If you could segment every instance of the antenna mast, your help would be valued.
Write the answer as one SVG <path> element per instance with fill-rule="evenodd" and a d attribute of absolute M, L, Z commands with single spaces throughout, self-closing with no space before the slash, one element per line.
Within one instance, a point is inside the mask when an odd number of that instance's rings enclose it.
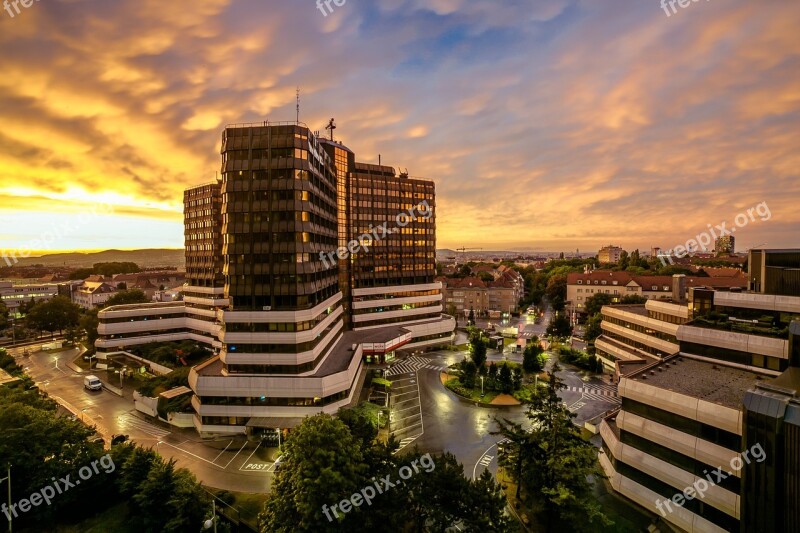
<path fill-rule="evenodd" d="M 330 131 L 330 140 L 333 141 L 334 139 L 334 130 L 338 127 L 335 125 L 335 121 L 334 118 L 331 118 L 328 124 L 325 129 Z"/>
<path fill-rule="evenodd" d="M 296 121 L 299 125 L 300 109 L 300 91 L 299 87 L 297 87 L 296 96 Z"/>

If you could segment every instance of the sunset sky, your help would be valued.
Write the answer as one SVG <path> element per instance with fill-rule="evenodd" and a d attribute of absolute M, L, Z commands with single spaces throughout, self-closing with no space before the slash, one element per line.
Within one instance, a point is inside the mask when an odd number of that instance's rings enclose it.
<path fill-rule="evenodd" d="M 16 249 L 55 231 L 50 251 L 183 247 L 182 189 L 213 180 L 220 165 L 220 132 L 227 123 L 295 120 L 295 87 L 302 89 L 301 121 L 320 131 L 332 116 L 338 122 L 337 136 L 363 161 L 392 165 L 437 182 L 438 247 L 593 251 L 610 242 L 631 249 L 670 248 L 746 210 L 766 201 L 773 217 L 754 221 L 736 233 L 738 250 L 765 243 L 770 247 L 800 246 L 800 3 L 795 0 L 720 0 L 693 3 L 668 17 L 657 0 L 348 0 L 325 18 L 312 0 L 42 0 L 12 17 L 0 10 L 0 249 Z"/>

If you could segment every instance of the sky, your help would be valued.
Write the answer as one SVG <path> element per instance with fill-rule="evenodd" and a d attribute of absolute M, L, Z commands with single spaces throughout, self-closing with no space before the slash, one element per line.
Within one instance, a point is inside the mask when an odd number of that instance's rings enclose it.
<path fill-rule="evenodd" d="M 220 132 L 229 123 L 295 120 L 296 87 L 301 87 L 301 121 L 318 131 L 335 116 L 338 136 L 363 162 L 381 162 L 437 182 L 437 247 L 591 252 L 611 243 L 631 249 L 671 248 L 723 222 L 731 229 L 736 216 L 760 204 L 767 206 L 736 231 L 737 247 L 800 247 L 800 3 L 794 0 L 710 1 L 663 9 L 658 0 L 347 0 L 324 16 L 313 0 L 45 0 L 0 13 L 0 248 L 43 251 L 183 247 L 182 190 L 214 180 L 220 166 Z"/>

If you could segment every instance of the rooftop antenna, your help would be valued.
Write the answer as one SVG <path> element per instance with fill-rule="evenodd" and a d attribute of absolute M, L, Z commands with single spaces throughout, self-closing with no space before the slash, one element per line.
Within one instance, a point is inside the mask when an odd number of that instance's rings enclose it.
<path fill-rule="evenodd" d="M 335 119 L 331 118 L 328 124 L 325 129 L 330 131 L 330 140 L 333 141 L 334 139 L 334 134 L 333 136 L 334 131 L 337 127 L 335 124 Z"/>
<path fill-rule="evenodd" d="M 298 85 L 296 92 L 296 121 L 299 126 L 300 106 L 300 90 Z"/>

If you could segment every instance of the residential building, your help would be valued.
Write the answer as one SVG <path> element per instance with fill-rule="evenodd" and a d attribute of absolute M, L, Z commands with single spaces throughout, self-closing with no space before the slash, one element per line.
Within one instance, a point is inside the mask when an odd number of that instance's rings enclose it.
<path fill-rule="evenodd" d="M 190 338 L 213 347 L 219 355 L 190 370 L 196 430 L 203 436 L 232 434 L 265 435 L 296 426 L 305 416 L 321 412 L 331 413 L 358 400 L 367 364 L 390 361 L 399 349 L 425 349 L 452 343 L 455 320 L 442 314 L 442 285 L 435 281 L 435 192 L 433 182 L 395 175 L 391 167 L 356 163 L 352 151 L 339 143 L 324 140 L 299 123 L 233 125 L 223 131 L 221 180 L 188 190 L 184 196 L 187 284 L 183 302 L 113 307 L 100 312 L 98 356 L 136 344 Z M 431 211 L 410 222 L 398 216 L 423 203 Z M 386 226 L 392 233 L 371 233 L 369 226 Z"/>
<path fill-rule="evenodd" d="M 119 291 L 116 288 L 112 283 L 104 281 L 90 281 L 88 278 L 83 284 L 72 290 L 72 302 L 86 310 L 97 308 L 102 306 L 113 296 Z"/>
<path fill-rule="evenodd" d="M 673 299 L 673 278 L 668 276 L 636 276 L 626 272 L 619 272 L 604 270 L 597 270 L 580 273 L 570 273 L 567 277 L 567 309 L 570 313 L 585 314 L 586 301 L 597 293 L 611 294 L 615 302 L 621 301 L 625 296 L 634 295 L 650 299 Z M 678 297 L 683 300 L 687 295 L 690 288 L 697 287 L 709 287 L 724 290 L 742 290 L 747 288 L 747 278 L 744 273 L 735 276 L 707 277 L 693 276 L 685 278 L 685 287 L 684 294 Z"/>
<path fill-rule="evenodd" d="M 39 284 L 14 284 L 9 281 L 0 281 L 0 299 L 6 306 L 12 314 L 16 314 L 21 303 L 27 303 L 31 301 L 38 302 L 51 299 L 59 294 L 59 285 L 51 283 Z"/>
<path fill-rule="evenodd" d="M 445 284 L 445 305 L 449 307 L 450 305 L 454 306 L 457 315 L 462 316 L 468 316 L 470 311 L 474 311 L 476 316 L 480 316 L 488 313 L 490 309 L 489 298 L 489 294 L 486 282 L 476 277 L 467 277 L 465 278 L 451 278 L 443 279 Z"/>
<path fill-rule="evenodd" d="M 600 264 L 615 264 L 619 263 L 620 257 L 624 250 L 620 247 L 612 245 L 608 245 L 600 249 L 598 253 L 598 260 Z"/>
<path fill-rule="evenodd" d="M 719 236 L 721 237 L 716 238 L 715 243 L 714 252 L 718 255 L 731 255 L 735 253 L 735 237 L 731 235 Z"/>

